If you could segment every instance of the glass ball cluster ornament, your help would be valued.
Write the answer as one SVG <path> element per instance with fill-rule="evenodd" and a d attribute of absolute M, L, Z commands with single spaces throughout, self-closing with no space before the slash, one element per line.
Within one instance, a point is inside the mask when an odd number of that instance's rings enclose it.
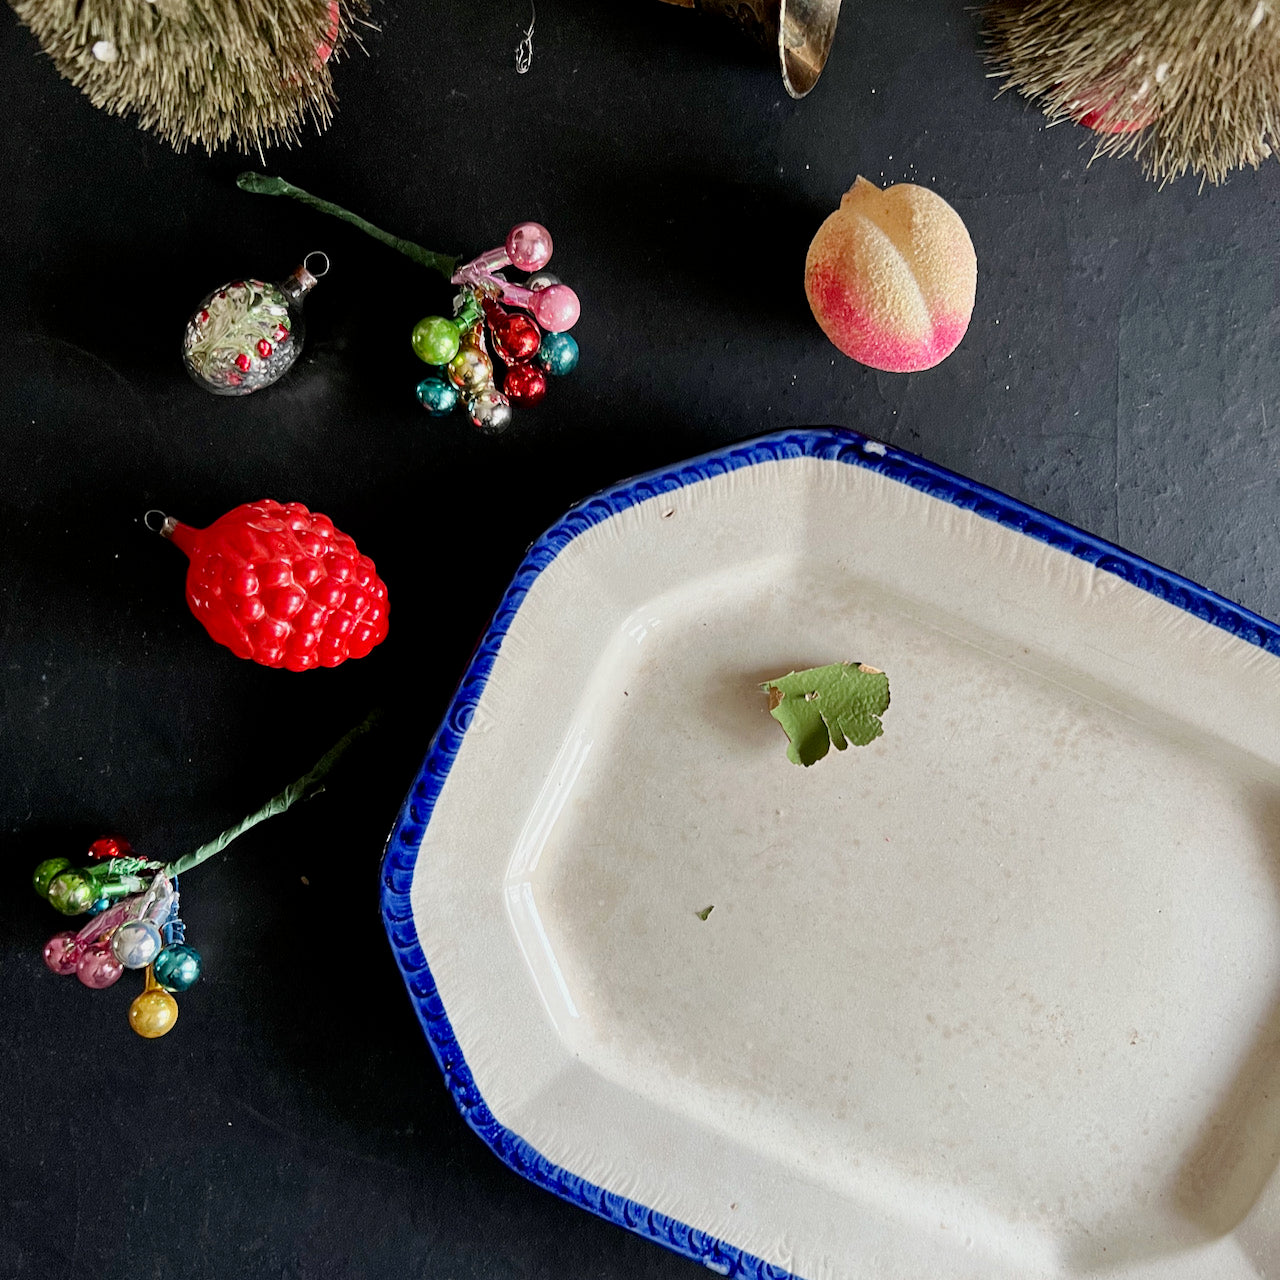
<path fill-rule="evenodd" d="M 302 310 L 305 297 L 330 268 L 326 254 L 312 252 L 289 277 L 277 284 L 246 278 L 230 281 L 211 291 L 195 309 L 183 333 L 183 361 L 188 372 L 198 385 L 215 395 L 243 396 L 275 383 L 291 368 L 301 354 L 305 329 Z"/>
<path fill-rule="evenodd" d="M 580 303 L 575 291 L 546 269 L 554 250 L 551 235 L 544 225 L 527 220 L 511 228 L 503 244 L 465 262 L 458 257 L 435 251 L 380 229 L 362 217 L 277 177 L 248 171 L 236 179 L 243 191 L 290 198 L 348 223 L 447 280 L 459 290 L 454 299 L 452 316 L 427 315 L 414 326 L 410 340 L 417 356 L 437 371 L 417 383 L 417 401 L 433 416 L 445 416 L 461 405 L 479 431 L 497 435 L 511 424 L 513 407 L 534 406 L 546 396 L 547 378 L 567 375 L 577 366 L 578 345 L 568 332 L 580 317 Z M 505 277 L 508 269 L 527 274 L 523 284 Z"/>
<path fill-rule="evenodd" d="M 133 1001 L 127 1016 L 132 1029 L 144 1038 L 158 1038 L 173 1028 L 179 1012 L 175 996 L 189 990 L 201 976 L 201 954 L 186 942 L 185 927 L 179 912 L 179 880 L 261 822 L 285 812 L 298 801 L 318 793 L 325 778 L 352 743 L 370 729 L 377 719 L 376 712 L 348 733 L 323 756 L 312 769 L 234 825 L 191 852 L 166 864 L 139 856 L 120 836 L 104 836 L 91 844 L 88 864 L 76 868 L 64 855 L 47 858 L 35 866 L 31 880 L 36 893 L 63 915 L 88 915 L 79 929 L 56 932 L 43 946 L 44 965 L 60 977 L 75 975 L 86 988 L 100 990 L 115 985 L 127 970 L 145 973 L 145 988 Z"/>
<path fill-rule="evenodd" d="M 32 884 L 37 893 L 63 914 L 90 917 L 78 930 L 57 932 L 43 946 L 44 965 L 58 976 L 76 976 L 85 987 L 98 991 L 116 984 L 127 970 L 146 971 L 146 985 L 129 1010 L 129 1021 L 137 1033 L 151 1039 L 168 1033 L 177 1019 L 177 1005 L 172 993 L 188 990 L 200 975 L 200 954 L 185 943 L 185 928 L 179 913 L 178 879 L 172 867 L 136 855 L 126 841 L 112 835 L 95 841 L 89 848 L 90 864 L 76 869 L 65 857 L 46 859 L 35 868 Z"/>
<path fill-rule="evenodd" d="M 511 424 L 513 407 L 533 407 L 546 396 L 548 375 L 563 376 L 576 368 L 579 347 L 568 332 L 580 316 L 580 303 L 574 291 L 545 269 L 554 249 L 549 231 L 539 223 L 523 222 L 512 228 L 502 246 L 488 251 L 455 270 L 450 282 L 459 288 L 452 318 L 435 315 L 425 317 L 414 326 L 410 341 L 417 356 L 438 370 L 417 385 L 417 400 L 432 416 L 444 416 L 462 404 L 475 428 L 487 434 L 500 434 Z M 502 272 L 509 267 L 530 274 L 523 285 L 508 280 Z"/>

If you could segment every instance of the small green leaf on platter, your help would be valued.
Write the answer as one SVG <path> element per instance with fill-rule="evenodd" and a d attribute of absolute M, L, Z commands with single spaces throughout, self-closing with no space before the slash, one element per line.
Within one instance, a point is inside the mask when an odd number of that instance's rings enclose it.
<path fill-rule="evenodd" d="M 710 905 L 695 913 L 699 919 L 705 922 L 709 917 L 714 908 L 714 905 Z"/>
<path fill-rule="evenodd" d="M 880 717 L 887 710 L 890 700 L 888 676 L 878 669 L 859 663 L 836 663 L 789 674 L 763 683 L 760 687 L 768 693 L 770 713 L 786 731 L 789 741 L 787 756 L 794 763 L 808 767 L 825 756 L 831 745 L 842 751 L 850 743 L 864 747 L 884 732 Z"/>

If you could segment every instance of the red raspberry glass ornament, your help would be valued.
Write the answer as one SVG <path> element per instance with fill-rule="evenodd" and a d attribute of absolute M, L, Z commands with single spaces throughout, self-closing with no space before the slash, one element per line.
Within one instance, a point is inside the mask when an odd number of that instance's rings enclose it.
<path fill-rule="evenodd" d="M 385 638 L 388 628 L 388 593 L 371 560 L 325 516 L 311 513 L 303 504 L 264 500 L 238 506 L 205 529 L 194 529 L 158 512 L 148 512 L 148 525 L 175 543 L 190 559 L 186 588 L 189 606 L 214 639 L 240 656 L 271 667 L 300 671 L 319 666 L 334 667 L 351 658 L 363 657 Z"/>

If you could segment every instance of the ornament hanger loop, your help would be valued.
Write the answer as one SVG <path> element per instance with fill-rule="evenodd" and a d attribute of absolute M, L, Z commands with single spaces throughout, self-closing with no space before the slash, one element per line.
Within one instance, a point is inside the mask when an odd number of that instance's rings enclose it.
<path fill-rule="evenodd" d="M 145 527 L 151 532 L 168 537 L 177 521 L 157 509 L 150 509 L 144 514 L 143 521 Z"/>
<path fill-rule="evenodd" d="M 330 268 L 330 261 L 327 255 L 321 251 L 313 251 L 306 256 L 303 261 L 303 268 L 314 277 L 318 279 L 327 274 Z M 313 259 L 323 259 L 323 266 L 313 268 L 310 264 Z"/>

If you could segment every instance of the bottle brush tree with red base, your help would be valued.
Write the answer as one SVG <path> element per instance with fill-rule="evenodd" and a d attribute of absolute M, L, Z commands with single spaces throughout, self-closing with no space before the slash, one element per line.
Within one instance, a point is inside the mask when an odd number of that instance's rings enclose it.
<path fill-rule="evenodd" d="M 331 120 L 335 103 L 331 64 L 357 36 L 356 27 L 367 10 L 366 0 L 267 0 L 246 5 L 227 0 L 9 0 L 17 16 L 30 29 L 61 74 L 85 93 L 93 104 L 113 114 L 135 116 L 140 126 L 154 131 L 180 150 L 193 141 L 210 151 L 229 143 L 249 153 L 277 143 L 296 143 L 308 122 L 321 129 Z"/>
<path fill-rule="evenodd" d="M 993 73 L 1038 103 L 1052 120 L 1071 119 L 1092 129 L 1098 137 L 1097 154 L 1134 156 L 1161 184 L 1190 171 L 1216 185 L 1235 169 L 1258 166 L 1280 142 L 1280 7 L 1257 0 L 1053 0 L 992 0 L 983 7 Z"/>

